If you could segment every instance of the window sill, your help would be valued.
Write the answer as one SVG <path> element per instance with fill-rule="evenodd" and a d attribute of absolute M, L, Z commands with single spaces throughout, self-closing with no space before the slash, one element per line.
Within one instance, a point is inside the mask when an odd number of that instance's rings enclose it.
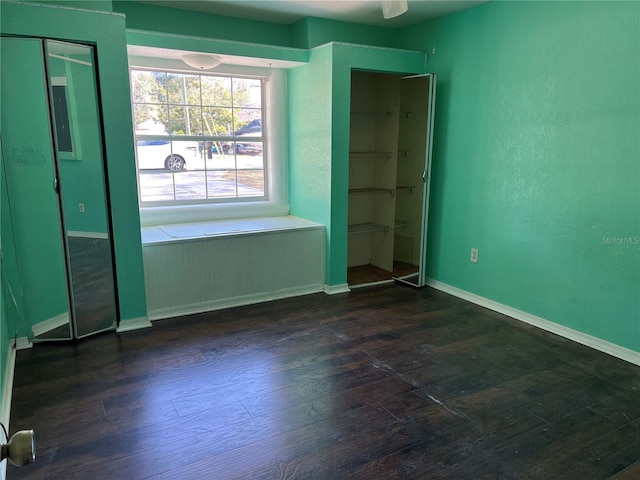
<path fill-rule="evenodd" d="M 185 223 L 213 222 L 239 219 L 288 216 L 290 206 L 280 198 L 268 201 L 243 202 L 231 203 L 183 205 L 178 206 L 144 207 L 140 209 L 140 219 L 142 227 Z"/>
<path fill-rule="evenodd" d="M 292 216 L 280 216 L 276 217 L 251 218 L 193 223 L 171 224 L 142 227 L 142 245 L 151 245 L 234 236 L 244 236 L 292 230 L 301 230 L 323 228 L 323 225 Z"/>

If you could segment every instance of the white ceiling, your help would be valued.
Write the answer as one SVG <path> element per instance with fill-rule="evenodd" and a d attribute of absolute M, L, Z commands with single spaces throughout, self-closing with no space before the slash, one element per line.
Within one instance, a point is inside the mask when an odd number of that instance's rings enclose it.
<path fill-rule="evenodd" d="M 436 17 L 446 15 L 484 3 L 489 0 L 408 0 L 408 12 L 396 18 L 385 20 L 382 15 L 380 0 L 136 0 L 140 3 L 156 4 L 161 6 L 254 20 L 258 20 L 281 24 L 290 24 L 309 16 L 363 24 L 399 28 L 417 24 Z"/>

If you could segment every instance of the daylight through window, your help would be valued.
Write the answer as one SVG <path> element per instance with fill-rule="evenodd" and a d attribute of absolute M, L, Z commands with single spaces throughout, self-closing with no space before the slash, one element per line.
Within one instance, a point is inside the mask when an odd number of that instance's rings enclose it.
<path fill-rule="evenodd" d="M 131 78 L 140 201 L 144 205 L 169 205 L 241 201 L 245 199 L 258 200 L 267 198 L 265 171 L 264 118 L 263 112 L 264 82 L 259 78 L 250 78 L 177 73 L 164 71 L 131 70 Z"/>

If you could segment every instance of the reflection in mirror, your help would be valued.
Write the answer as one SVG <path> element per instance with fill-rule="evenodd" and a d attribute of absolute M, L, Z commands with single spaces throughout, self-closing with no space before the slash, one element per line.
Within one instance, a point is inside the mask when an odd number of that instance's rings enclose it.
<path fill-rule="evenodd" d="M 22 296 L 17 265 L 16 249 L 11 216 L 11 212 L 9 208 L 4 159 L 4 154 L 0 171 L 0 271 L 2 311 L 6 324 L 0 333 L 0 337 L 5 334 L 12 335 L 17 335 L 19 331 L 23 329 L 24 315 L 22 304 L 19 300 Z M 0 137 L 0 146 L 2 139 Z"/>
<path fill-rule="evenodd" d="M 101 121 L 98 100 L 93 47 L 47 40 L 46 45 L 51 101 L 54 110 L 57 165 L 60 188 L 60 198 L 65 229 L 70 290 L 72 301 L 74 337 L 79 338 L 94 333 L 115 328 L 117 319 L 111 243 L 104 174 Z"/>
<path fill-rule="evenodd" d="M 3 274 L 6 278 L 3 288 L 11 288 L 13 301 L 24 325 L 17 325 L 21 335 L 50 339 L 69 339 L 71 335 L 69 324 L 70 317 L 63 240 L 57 196 L 54 187 L 55 176 L 47 94 L 44 81 L 45 75 L 42 57 L 42 41 L 38 39 L 3 38 L 0 44 L 1 78 L 2 168 L 6 189 L 2 197 L 2 242 L 4 262 Z M 14 245 L 13 255 L 9 255 L 9 248 Z"/>

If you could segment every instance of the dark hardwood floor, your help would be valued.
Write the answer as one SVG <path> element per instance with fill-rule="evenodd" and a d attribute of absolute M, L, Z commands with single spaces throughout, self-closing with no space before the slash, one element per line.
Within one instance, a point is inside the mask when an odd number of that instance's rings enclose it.
<path fill-rule="evenodd" d="M 395 277 L 404 277 L 418 272 L 418 266 L 402 262 L 394 261 L 393 266 L 393 271 L 387 271 L 372 265 L 368 265 L 349 267 L 347 271 L 347 281 L 349 286 L 355 287 L 360 285 L 364 285 L 377 282 L 382 282 L 391 280 Z"/>
<path fill-rule="evenodd" d="M 121 334 L 110 333 L 67 344 L 41 344 L 17 354 L 10 432 L 30 427 L 36 431 L 37 463 L 20 468 L 8 467 L 8 480 L 21 479 L 483 479 L 605 479 L 628 480 L 640 478 L 640 368 L 430 288 L 419 290 L 391 284 L 333 296 L 320 294 L 156 322 L 153 328 Z"/>

